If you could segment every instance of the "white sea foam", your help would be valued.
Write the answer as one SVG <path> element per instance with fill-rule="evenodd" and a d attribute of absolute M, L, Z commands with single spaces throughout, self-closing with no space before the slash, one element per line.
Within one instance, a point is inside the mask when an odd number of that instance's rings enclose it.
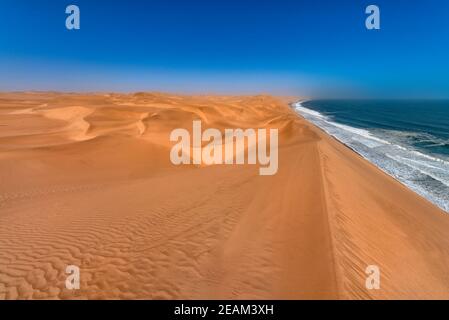
<path fill-rule="evenodd" d="M 305 118 L 357 152 L 365 158 L 393 177 L 401 182 L 417 193 L 424 197 L 444 210 L 449 212 L 449 162 L 443 159 L 438 158 L 432 155 L 428 155 L 414 149 L 410 145 L 402 144 L 403 138 L 407 134 L 403 132 L 371 130 L 356 128 L 333 121 L 332 117 L 304 107 L 300 102 L 293 105 L 297 112 Z"/>
<path fill-rule="evenodd" d="M 302 114 L 306 114 L 317 117 L 321 119 L 326 119 L 326 117 L 320 113 L 316 111 L 302 107 L 301 103 L 299 101 L 295 106 L 296 110 Z"/>

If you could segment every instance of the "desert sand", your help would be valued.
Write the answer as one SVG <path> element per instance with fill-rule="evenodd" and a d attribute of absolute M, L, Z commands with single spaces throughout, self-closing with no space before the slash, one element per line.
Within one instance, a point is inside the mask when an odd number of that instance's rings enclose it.
<path fill-rule="evenodd" d="M 348 299 L 449 298 L 449 216 L 293 112 L 285 100 L 266 96 L 186 96 L 155 93 L 117 94 L 30 93 L 0 93 L 0 299 Z M 173 166 L 169 158 L 170 148 L 169 133 L 176 128 L 190 128 L 194 119 L 200 119 L 205 126 L 216 128 L 279 128 L 279 170 L 275 176 L 260 176 L 256 165 Z M 65 289 L 66 265 L 80 266 L 81 282 L 79 291 Z M 381 289 L 369 291 L 365 286 L 367 265 L 378 265 L 381 272 Z"/>

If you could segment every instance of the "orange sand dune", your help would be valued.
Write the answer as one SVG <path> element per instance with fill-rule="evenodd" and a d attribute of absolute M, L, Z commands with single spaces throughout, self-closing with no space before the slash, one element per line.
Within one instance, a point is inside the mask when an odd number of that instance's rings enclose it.
<path fill-rule="evenodd" d="M 278 299 L 449 298 L 449 216 L 295 114 L 284 101 L 267 96 L 243 97 L 183 96 L 158 93 L 110 94 L 0 93 L 0 299 L 72 299 L 97 298 L 124 299 L 137 298 L 160 299 L 198 298 Z M 176 128 L 191 128 L 193 120 L 201 120 L 204 126 L 223 130 L 227 128 L 279 128 L 279 170 L 275 176 L 260 176 L 255 165 L 173 166 L 170 161 L 170 131 Z M 65 289 L 66 265 L 78 265 L 81 271 L 81 286 L 79 290 Z M 378 265 L 381 272 L 381 289 L 368 291 L 365 286 L 367 265 Z"/>

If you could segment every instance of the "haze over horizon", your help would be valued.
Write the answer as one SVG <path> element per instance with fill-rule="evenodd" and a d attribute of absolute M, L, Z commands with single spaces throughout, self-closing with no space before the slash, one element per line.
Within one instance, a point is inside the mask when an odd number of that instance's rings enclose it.
<path fill-rule="evenodd" d="M 81 29 L 68 31 L 65 27 L 67 1 L 46 1 L 4 0 L 1 5 L 0 34 L 0 91 L 54 90 L 59 91 L 164 91 L 186 93 L 261 93 L 318 96 L 449 97 L 449 45 L 446 40 L 449 35 L 449 2 L 442 0 L 424 2 L 399 0 L 395 1 L 321 1 L 314 3 L 307 1 L 207 1 L 199 0 L 186 3 L 179 0 L 117 3 L 113 2 L 79 0 L 71 2 L 79 6 L 81 13 Z M 381 30 L 367 30 L 365 26 L 365 7 L 370 4 L 378 5 L 381 12 Z"/>

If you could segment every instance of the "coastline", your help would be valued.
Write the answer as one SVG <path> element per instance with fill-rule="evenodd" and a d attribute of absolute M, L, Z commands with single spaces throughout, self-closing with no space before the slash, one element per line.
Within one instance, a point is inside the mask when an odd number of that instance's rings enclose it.
<path fill-rule="evenodd" d="M 130 299 L 338 299 L 449 298 L 447 271 L 449 264 L 449 217 L 439 208 L 427 201 L 291 109 L 286 101 L 268 96 L 183 96 L 150 93 L 101 95 L 59 94 L 49 97 L 46 93 L 30 94 L 1 94 L 0 119 L 6 126 L 0 138 L 3 143 L 0 152 L 0 178 L 7 183 L 0 186 L 0 299 Z M 259 176 L 257 167 L 246 164 L 235 166 L 214 165 L 203 167 L 190 166 L 174 167 L 169 160 L 170 145 L 169 134 L 175 128 L 189 128 L 198 117 L 214 128 L 275 128 L 279 130 L 279 171 L 274 176 Z M 78 265 L 82 273 L 81 291 L 69 291 L 64 288 L 65 265 Z M 368 290 L 365 285 L 366 267 L 377 265 L 381 273 L 380 290 Z"/>
<path fill-rule="evenodd" d="M 335 122 L 318 112 L 307 108 L 301 104 L 309 100 L 302 100 L 290 104 L 290 107 L 302 117 L 328 135 L 344 145 L 364 159 L 373 164 L 383 172 L 414 192 L 419 196 L 425 199 L 438 207 L 447 213 L 448 213 L 448 206 L 444 199 L 440 199 L 430 191 L 421 186 L 419 187 L 413 183 L 401 177 L 400 172 L 392 170 L 388 167 L 386 163 L 381 161 L 373 161 L 373 156 L 366 152 L 359 150 L 355 145 L 351 145 L 351 141 L 346 141 L 347 137 L 342 138 L 343 131 L 349 130 L 353 130 L 356 136 L 360 132 L 362 132 L 364 137 L 366 137 L 382 144 L 393 146 L 401 149 L 402 150 L 407 150 L 405 147 L 399 146 L 375 136 L 366 129 L 360 129 Z M 416 151 L 410 151 L 423 157 L 444 163 L 444 161 Z M 340 126 L 344 130 L 339 132 L 334 130 Z M 378 154 L 384 156 L 381 152 Z"/>
<path fill-rule="evenodd" d="M 315 132 L 323 139 L 319 144 L 326 196 L 326 205 L 331 225 L 335 250 L 337 274 L 340 278 L 340 298 L 345 299 L 448 299 L 447 291 L 448 283 L 444 275 L 444 269 L 448 262 L 448 241 L 444 238 L 449 230 L 447 213 L 410 189 L 400 181 L 386 173 L 336 138 L 330 135 L 315 124 L 308 122 Z M 381 283 L 382 290 L 366 290 L 362 287 L 364 266 L 370 264 L 379 266 L 381 270 L 387 271 L 387 276 L 383 276 Z M 338 158 L 346 164 L 338 163 Z"/>

